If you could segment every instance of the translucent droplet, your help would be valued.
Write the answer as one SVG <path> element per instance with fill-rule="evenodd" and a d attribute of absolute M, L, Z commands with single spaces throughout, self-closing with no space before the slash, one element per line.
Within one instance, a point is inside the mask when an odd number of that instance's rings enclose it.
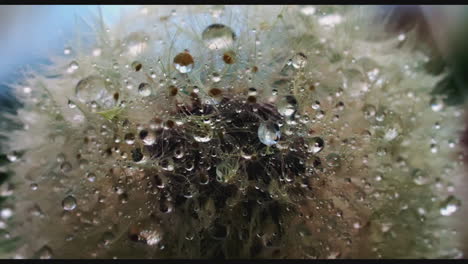
<path fill-rule="evenodd" d="M 151 88 L 149 84 L 147 83 L 141 83 L 138 88 L 138 92 L 141 96 L 146 97 L 150 95 L 151 95 Z"/>
<path fill-rule="evenodd" d="M 216 73 L 216 72 L 212 74 L 212 78 L 211 78 L 214 83 L 215 81 L 215 83 L 220 81 L 221 79 L 221 75 L 220 77 L 219 73 Z"/>
<path fill-rule="evenodd" d="M 185 52 L 180 53 L 174 57 L 173 63 L 174 63 L 176 69 L 181 73 L 186 73 L 191 72 L 194 66 L 194 60 L 192 56 L 191 56 L 189 52 L 185 51 Z"/>
<path fill-rule="evenodd" d="M 91 182 L 95 182 L 96 178 L 96 175 L 93 173 L 87 173 L 86 176 L 87 180 Z"/>
<path fill-rule="evenodd" d="M 331 167 L 339 167 L 341 163 L 341 159 L 339 155 L 335 153 L 330 153 L 326 158 L 327 164 Z"/>
<path fill-rule="evenodd" d="M 49 246 L 45 245 L 37 252 L 37 255 L 39 259 L 51 259 L 53 256 L 53 252 L 51 248 Z"/>
<path fill-rule="evenodd" d="M 139 71 L 142 69 L 142 63 L 138 61 L 134 61 L 131 66 L 132 66 L 132 68 L 133 70 L 138 72 Z"/>
<path fill-rule="evenodd" d="M 79 65 L 76 61 L 72 61 L 68 66 L 67 71 L 69 73 L 73 73 L 77 70 L 79 69 Z"/>
<path fill-rule="evenodd" d="M 139 134 L 140 138 L 142 141 L 144 145 L 152 145 L 154 144 L 156 140 L 156 136 L 154 132 L 153 131 L 142 130 Z"/>
<path fill-rule="evenodd" d="M 65 55 L 70 55 L 72 51 L 73 50 L 69 47 L 64 48 L 64 51 L 63 51 Z"/>
<path fill-rule="evenodd" d="M 413 180 L 417 185 L 421 185 L 428 184 L 429 182 L 429 176 L 425 172 L 420 169 L 414 169 L 412 172 L 412 176 Z"/>
<path fill-rule="evenodd" d="M 310 139 L 308 145 L 308 152 L 311 153 L 316 154 L 323 150 L 324 146 L 324 142 L 322 138 L 318 137 L 313 137 L 315 138 Z"/>
<path fill-rule="evenodd" d="M 68 101 L 68 106 L 71 110 L 72 109 L 76 108 L 76 105 L 73 101 L 69 100 Z"/>
<path fill-rule="evenodd" d="M 123 42 L 126 48 L 126 53 L 132 56 L 136 56 L 144 52 L 148 45 L 147 44 L 147 37 L 145 33 L 141 32 L 133 32 L 126 37 Z"/>
<path fill-rule="evenodd" d="M 248 88 L 248 95 L 251 96 L 256 96 L 257 94 L 257 89 L 253 87 L 249 87 L 251 88 Z"/>
<path fill-rule="evenodd" d="M 291 60 L 291 64 L 294 68 L 298 69 L 300 68 L 304 68 L 307 63 L 307 56 L 305 54 L 301 53 L 297 53 L 296 56 L 295 54 Z"/>
<path fill-rule="evenodd" d="M 69 162 L 65 162 L 61 164 L 60 168 L 63 173 L 67 173 L 71 171 L 72 170 L 72 166 Z"/>
<path fill-rule="evenodd" d="M 168 171 L 173 171 L 174 169 L 174 163 L 172 159 L 168 158 L 167 159 L 163 159 L 159 161 L 159 164 L 163 170 Z"/>
<path fill-rule="evenodd" d="M 69 195 L 63 199 L 62 204 L 63 209 L 67 211 L 71 211 L 75 209 L 77 205 L 76 200 L 73 196 Z"/>
<path fill-rule="evenodd" d="M 195 141 L 203 143 L 209 142 L 212 138 L 213 136 L 213 132 L 211 128 L 207 126 L 203 126 L 200 128 L 195 130 L 193 134 Z"/>
<path fill-rule="evenodd" d="M 288 95 L 280 99 L 277 106 L 278 110 L 279 113 L 283 116 L 287 117 L 291 117 L 296 113 L 297 109 L 297 101 L 294 96 L 292 96 Z"/>
<path fill-rule="evenodd" d="M 236 174 L 238 170 L 238 161 L 235 159 L 228 159 L 224 161 L 217 165 L 216 170 L 216 178 L 218 182 L 225 183 L 229 182 Z"/>
<path fill-rule="evenodd" d="M 205 29 L 202 34 L 202 38 L 208 48 L 212 50 L 217 49 L 223 49 L 231 46 L 236 38 L 236 35 L 230 27 L 220 24 L 212 24 Z"/>
<path fill-rule="evenodd" d="M 7 159 L 11 162 L 15 162 L 18 161 L 19 157 L 18 153 L 14 151 L 6 155 Z"/>
<path fill-rule="evenodd" d="M 374 117 L 376 114 L 376 110 L 375 106 L 371 105 L 372 104 L 368 104 L 364 106 L 363 110 L 364 116 L 366 119 L 370 119 Z"/>
<path fill-rule="evenodd" d="M 280 138 L 281 134 L 279 127 L 276 123 L 270 122 L 263 122 L 265 123 L 261 123 L 258 129 L 258 137 L 261 142 L 266 145 L 269 146 L 276 144 Z"/>
<path fill-rule="evenodd" d="M 320 108 L 320 102 L 319 101 L 315 101 L 312 105 L 312 109 L 316 110 Z"/>
<path fill-rule="evenodd" d="M 97 76 L 89 76 L 79 81 L 76 86 L 75 91 L 76 95 L 80 101 L 85 102 L 97 101 L 101 101 L 105 99 L 109 96 L 106 86 L 105 81 L 101 78 Z"/>
<path fill-rule="evenodd" d="M 444 103 L 442 99 L 440 98 L 432 98 L 430 102 L 431 109 L 435 112 L 438 112 L 442 110 L 444 106 Z"/>
<path fill-rule="evenodd" d="M 126 134 L 125 134 L 124 138 L 125 142 L 129 145 L 133 145 L 135 141 L 135 135 L 132 133 L 128 133 Z"/>
<path fill-rule="evenodd" d="M 445 201 L 441 203 L 440 210 L 440 214 L 444 216 L 449 216 L 456 212 L 460 207 L 461 205 L 461 201 L 452 195 L 450 195 Z"/>

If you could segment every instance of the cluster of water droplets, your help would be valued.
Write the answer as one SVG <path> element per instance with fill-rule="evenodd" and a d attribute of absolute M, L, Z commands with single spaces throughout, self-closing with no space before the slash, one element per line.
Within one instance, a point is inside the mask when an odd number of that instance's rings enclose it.
<path fill-rule="evenodd" d="M 35 257 L 44 258 L 74 254 L 79 257 L 159 257 L 288 257 L 389 256 L 388 247 L 375 243 L 364 253 L 359 251 L 359 242 L 389 239 L 387 234 L 400 231 L 405 221 L 423 221 L 431 209 L 444 217 L 456 213 L 462 203 L 454 196 L 432 201 L 434 208 L 410 208 L 411 195 L 395 188 L 396 181 L 408 188 L 430 189 L 434 183 L 444 189 L 446 182 L 435 183 L 434 176 L 416 162 L 409 164 L 412 121 L 404 110 L 385 100 L 380 103 L 375 97 L 376 91 L 392 84 L 383 77 L 384 67 L 369 57 L 355 58 L 325 45 L 325 39 L 302 45 L 288 53 L 281 46 L 261 46 L 268 37 L 249 43 L 239 43 L 249 32 L 237 32 L 234 26 L 214 22 L 199 32 L 197 46 L 171 52 L 170 58 L 146 58 L 148 50 L 156 40 L 140 31 L 127 34 L 116 48 L 120 60 L 104 66 L 111 58 L 103 58 L 106 50 L 94 49 L 89 56 L 107 62 L 93 66 L 93 73 L 74 79 L 73 94 L 66 99 L 68 111 L 81 115 L 87 121 L 78 126 L 67 124 L 62 132 L 67 140 L 63 147 L 69 151 L 57 155 L 45 177 L 30 184 L 29 189 L 35 194 L 44 192 L 42 185 L 54 187 L 54 195 L 62 195 L 56 209 L 34 207 L 34 216 L 55 212 L 66 227 L 65 245 L 76 245 L 90 240 L 85 252 L 57 252 L 58 244 L 47 244 L 35 249 Z M 309 8 L 301 11 L 302 16 L 324 22 L 327 28 L 340 24 L 341 19 Z M 444 98 L 427 98 L 422 109 L 444 114 Z M 85 63 L 73 57 L 66 70 L 67 76 L 81 76 Z M 436 135 L 422 152 L 438 154 L 440 142 Z M 21 162 L 20 154 L 13 152 L 6 156 L 11 163 Z M 268 35 L 273 23 L 251 33 Z M 74 49 L 67 47 L 63 53 L 71 58 Z M 222 16 L 224 8 L 211 12 L 216 17 Z M 378 226 L 372 239 L 365 233 Z M 259 49 L 249 54 L 249 44 Z M 215 60 L 223 67 L 215 68 Z M 411 209 L 417 216 L 407 213 Z M 395 96 L 407 96 L 400 92 Z M 280 58 L 273 63 L 271 58 Z"/>

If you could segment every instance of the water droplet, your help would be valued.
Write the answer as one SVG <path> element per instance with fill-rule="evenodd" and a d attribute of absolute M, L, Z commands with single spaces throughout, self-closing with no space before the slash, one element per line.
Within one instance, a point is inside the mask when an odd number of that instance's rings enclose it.
<path fill-rule="evenodd" d="M 173 171 L 174 169 L 174 163 L 172 159 L 168 158 L 164 159 L 163 159 L 159 161 L 159 164 L 163 170 L 168 171 Z"/>
<path fill-rule="evenodd" d="M 61 164 L 60 168 L 63 173 L 67 173 L 71 171 L 72 170 L 72 166 L 69 162 L 65 162 Z"/>
<path fill-rule="evenodd" d="M 442 110 L 444 106 L 443 100 L 440 98 L 432 98 L 430 102 L 431 109 L 435 112 L 438 112 Z"/>
<path fill-rule="evenodd" d="M 315 138 L 310 139 L 308 145 L 308 152 L 311 153 L 316 154 L 323 150 L 324 146 L 324 142 L 322 138 L 318 137 L 313 137 Z"/>
<path fill-rule="evenodd" d="M 37 255 L 39 259 L 51 259 L 53 256 L 53 252 L 51 248 L 49 246 L 45 245 L 37 252 Z"/>
<path fill-rule="evenodd" d="M 185 52 L 180 53 L 174 57 L 173 63 L 174 63 L 176 69 L 181 73 L 186 73 L 191 72 L 194 66 L 194 60 L 192 56 L 191 56 L 189 52 L 185 51 Z"/>
<path fill-rule="evenodd" d="M 279 113 L 283 116 L 287 117 L 291 117 L 296 113 L 297 109 L 297 101 L 294 96 L 292 96 L 288 95 L 280 99 L 277 106 L 278 110 Z"/>
<path fill-rule="evenodd" d="M 69 47 L 68 47 L 64 48 L 63 54 L 64 53 L 66 55 L 70 55 L 72 51 L 73 50 Z"/>
<path fill-rule="evenodd" d="M 320 108 L 320 102 L 319 101 L 315 101 L 312 105 L 312 109 L 316 110 Z"/>
<path fill-rule="evenodd" d="M 107 91 L 106 85 L 104 80 L 97 76 L 89 76 L 79 81 L 76 86 L 75 91 L 76 95 L 80 101 L 85 102 L 98 101 L 102 101 L 106 99 L 109 95 Z"/>
<path fill-rule="evenodd" d="M 138 72 L 139 71 L 141 70 L 143 66 L 142 67 L 142 63 L 138 61 L 134 61 L 131 66 L 132 66 L 132 68 L 133 70 Z"/>
<path fill-rule="evenodd" d="M 461 205 L 461 201 L 452 195 L 450 195 L 446 200 L 441 203 L 440 210 L 440 214 L 444 216 L 449 216 L 456 212 L 460 207 Z"/>
<path fill-rule="evenodd" d="M 220 81 L 221 79 L 221 75 L 220 77 L 219 73 L 216 73 L 216 72 L 212 74 L 212 78 L 211 78 L 214 83 L 215 81 L 215 83 Z"/>
<path fill-rule="evenodd" d="M 279 127 L 276 123 L 270 122 L 263 122 L 265 123 L 261 123 L 258 129 L 258 137 L 261 142 L 266 145 L 269 146 L 276 144 L 280 138 L 281 134 Z"/>
<path fill-rule="evenodd" d="M 217 49 L 223 49 L 228 47 L 232 45 L 233 41 L 236 39 L 236 35 L 230 27 L 220 24 L 212 24 L 205 29 L 202 34 L 202 38 L 208 48 L 212 50 Z"/>
<path fill-rule="evenodd" d="M 412 172 L 412 176 L 413 180 L 417 185 L 421 185 L 428 184 L 429 182 L 429 178 L 427 174 L 428 173 L 426 173 L 420 169 L 414 169 Z"/>
<path fill-rule="evenodd" d="M 76 108 L 76 104 L 71 100 L 68 100 L 68 106 L 71 110 L 72 109 Z"/>
<path fill-rule="evenodd" d="M 201 126 L 201 127 L 195 130 L 194 129 L 193 136 L 195 140 L 195 141 L 203 143 L 209 142 L 212 138 L 213 137 L 213 133 L 212 129 L 208 126 Z"/>
<path fill-rule="evenodd" d="M 132 56 L 136 56 L 144 52 L 148 45 L 147 44 L 147 36 L 142 32 L 133 32 L 126 37 L 123 42 L 125 45 L 126 49 L 126 53 Z"/>
<path fill-rule="evenodd" d="M 95 182 L 96 178 L 96 175 L 94 173 L 90 172 L 86 174 L 86 176 L 87 180 L 91 182 Z"/>
<path fill-rule="evenodd" d="M 147 83 L 141 83 L 138 88 L 138 92 L 141 96 L 146 97 L 150 95 L 151 95 L 151 88 L 149 84 Z"/>
<path fill-rule="evenodd" d="M 67 211 L 71 211 L 75 209 L 77 205 L 76 200 L 73 196 L 69 195 L 63 199 L 62 204 L 63 209 Z"/>
<path fill-rule="evenodd" d="M 307 56 L 305 54 L 301 53 L 297 53 L 290 61 L 292 66 L 297 69 L 302 68 L 304 68 L 307 63 Z"/>
<path fill-rule="evenodd" d="M 75 61 L 73 61 L 68 65 L 67 72 L 71 74 L 72 73 L 73 73 L 77 70 L 79 69 L 79 64 Z"/>
<path fill-rule="evenodd" d="M 228 51 L 223 54 L 223 61 L 227 64 L 231 64 L 235 63 L 236 59 L 236 56 L 234 52 L 232 51 Z"/>
<path fill-rule="evenodd" d="M 140 138 L 142 141 L 144 145 L 152 145 L 154 144 L 156 140 L 156 136 L 154 132 L 153 131 L 142 130 L 139 134 Z"/>
<path fill-rule="evenodd" d="M 124 138 L 125 142 L 129 145 L 133 145 L 135 141 L 135 135 L 132 133 L 128 133 L 126 134 L 125 134 Z"/>
<path fill-rule="evenodd" d="M 6 155 L 7 159 L 11 162 L 15 162 L 18 161 L 19 157 L 18 153 L 14 151 Z"/>
<path fill-rule="evenodd" d="M 373 118 L 376 114 L 376 110 L 375 106 L 371 105 L 372 104 L 368 104 L 363 107 L 364 118 L 369 119 Z"/>
<path fill-rule="evenodd" d="M 339 167 L 341 163 L 341 159 L 339 155 L 335 153 L 331 153 L 326 157 L 327 163 L 330 167 Z"/>
<path fill-rule="evenodd" d="M 218 164 L 216 168 L 216 178 L 218 182 L 224 183 L 228 183 L 236 174 L 238 170 L 238 161 L 235 159 L 227 159 Z"/>

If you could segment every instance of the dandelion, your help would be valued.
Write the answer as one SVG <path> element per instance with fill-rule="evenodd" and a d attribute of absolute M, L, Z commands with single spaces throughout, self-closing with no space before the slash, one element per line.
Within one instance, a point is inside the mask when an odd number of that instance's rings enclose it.
<path fill-rule="evenodd" d="M 385 33 L 383 24 L 374 22 L 375 7 L 231 6 L 191 6 L 185 7 L 149 6 L 139 11 L 124 14 L 120 23 L 96 27 L 94 47 L 90 48 L 74 45 L 61 52 L 44 71 L 30 73 L 14 87 L 16 99 L 22 103 L 16 114 L 2 114 L 11 126 L 0 131 L 5 138 L 2 147 L 6 154 L 0 171 L 15 187 L 8 211 L 1 211 L 3 229 L 10 233 L 3 239 L 14 241 L 14 247 L 3 252 L 3 257 L 52 258 L 336 258 L 384 258 L 453 257 L 460 240 L 449 231 L 448 218 L 456 213 L 462 202 L 450 194 L 450 181 L 462 174 L 457 144 L 445 144 L 457 140 L 463 113 L 461 108 L 443 104 L 443 99 L 429 94 L 433 86 L 445 76 L 428 74 L 423 67 L 430 56 L 414 47 L 415 41 L 409 31 L 404 37 Z"/>

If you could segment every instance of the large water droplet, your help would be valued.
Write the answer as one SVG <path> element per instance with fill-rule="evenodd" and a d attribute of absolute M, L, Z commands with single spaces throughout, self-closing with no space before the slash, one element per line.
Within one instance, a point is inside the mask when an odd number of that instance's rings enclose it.
<path fill-rule="evenodd" d="M 258 129 L 258 137 L 261 142 L 266 145 L 269 146 L 276 144 L 280 138 L 281 134 L 279 127 L 276 123 L 270 122 L 263 122 L 265 123 L 261 123 Z"/>
<path fill-rule="evenodd" d="M 420 169 L 414 169 L 412 172 L 412 177 L 414 182 L 418 185 L 423 185 L 429 183 L 429 178 L 427 174 L 428 173 L 426 173 Z"/>
<path fill-rule="evenodd" d="M 313 137 L 315 138 L 310 139 L 308 145 L 308 152 L 311 153 L 316 154 L 323 150 L 324 146 L 324 142 L 322 138 L 318 137 Z"/>
<path fill-rule="evenodd" d="M 461 205 L 461 201 L 452 195 L 450 195 L 445 201 L 441 203 L 440 210 L 440 214 L 444 216 L 448 216 L 451 215 L 457 211 Z"/>
<path fill-rule="evenodd" d="M 191 56 L 189 52 L 185 51 L 185 52 L 180 53 L 174 57 L 173 63 L 174 63 L 176 69 L 181 73 L 186 73 L 191 72 L 194 66 L 194 60 L 192 56 Z"/>
<path fill-rule="evenodd" d="M 444 106 L 444 103 L 442 99 L 440 98 L 432 98 L 430 102 L 431 109 L 436 112 L 438 112 L 442 110 Z"/>
<path fill-rule="evenodd" d="M 93 101 L 102 102 L 106 100 L 109 95 L 107 91 L 105 82 L 102 78 L 93 75 L 85 78 L 79 81 L 76 86 L 75 91 L 76 95 L 80 101 L 85 102 L 89 102 Z"/>
<path fill-rule="evenodd" d="M 138 88 L 138 92 L 141 96 L 146 97 L 150 95 L 151 95 L 151 88 L 149 84 L 147 83 L 141 83 Z"/>
<path fill-rule="evenodd" d="M 126 37 L 123 42 L 126 48 L 125 52 L 129 55 L 134 56 L 136 56 L 144 52 L 148 45 L 147 44 L 147 36 L 142 32 L 133 32 Z"/>
<path fill-rule="evenodd" d="M 277 106 L 278 110 L 279 113 L 283 116 L 287 117 L 291 117 L 296 113 L 297 109 L 297 101 L 294 96 L 289 95 L 280 99 Z"/>
<path fill-rule="evenodd" d="M 205 29 L 202 34 L 202 38 L 208 48 L 213 50 L 216 49 L 223 49 L 228 47 L 232 45 L 233 41 L 236 39 L 236 35 L 230 27 L 220 24 L 212 24 Z"/>
<path fill-rule="evenodd" d="M 304 68 L 307 63 L 307 57 L 305 54 L 301 53 L 296 53 L 298 54 L 294 55 L 290 62 L 293 67 L 297 69 L 302 68 Z"/>
<path fill-rule="evenodd" d="M 76 200 L 73 196 L 69 195 L 63 199 L 62 204 L 63 209 L 67 211 L 71 211 L 75 209 L 77 205 Z"/>
<path fill-rule="evenodd" d="M 229 182 L 236 174 L 238 169 L 238 161 L 235 159 L 227 159 L 218 164 L 216 168 L 216 178 L 218 182 L 225 183 Z"/>
<path fill-rule="evenodd" d="M 326 158 L 327 164 L 331 167 L 339 167 L 341 163 L 341 159 L 339 155 L 335 153 L 330 153 Z"/>

